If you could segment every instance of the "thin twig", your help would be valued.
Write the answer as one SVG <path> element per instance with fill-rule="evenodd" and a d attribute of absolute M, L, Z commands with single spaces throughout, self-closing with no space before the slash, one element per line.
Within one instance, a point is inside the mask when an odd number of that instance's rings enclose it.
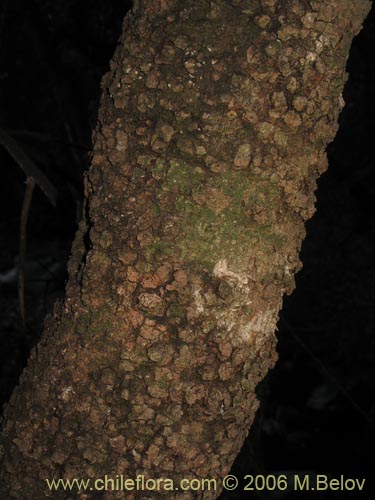
<path fill-rule="evenodd" d="M 284 316 L 280 314 L 280 319 L 287 329 L 292 335 L 295 340 L 303 350 L 305 350 L 311 358 L 333 384 L 339 389 L 342 394 L 351 404 L 366 420 L 370 424 L 371 428 L 374 426 L 374 423 L 370 417 L 358 404 L 336 378 L 321 361 L 307 346 L 296 333 L 293 328 L 285 318 Z"/>
<path fill-rule="evenodd" d="M 5 130 L 0 128 L 0 143 L 7 151 L 25 173 L 28 178 L 32 177 L 39 186 L 52 205 L 56 208 L 57 190 L 45 175 L 25 152 L 15 139 L 6 133 Z"/>
<path fill-rule="evenodd" d="M 25 283 L 24 274 L 24 270 L 26 250 L 26 233 L 29 211 L 33 192 L 35 185 L 35 181 L 33 177 L 27 177 L 26 182 L 26 186 L 23 203 L 20 224 L 19 260 L 18 285 L 19 311 L 20 315 L 21 325 L 24 330 L 25 326 L 25 306 L 24 281 Z"/>

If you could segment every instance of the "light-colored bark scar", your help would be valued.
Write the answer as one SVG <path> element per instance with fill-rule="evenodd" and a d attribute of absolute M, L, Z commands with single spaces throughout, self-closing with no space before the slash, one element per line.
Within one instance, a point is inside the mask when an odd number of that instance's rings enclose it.
<path fill-rule="evenodd" d="M 218 278 L 229 283 L 230 284 L 238 286 L 240 288 L 242 288 L 248 284 L 248 279 L 245 273 L 239 273 L 229 270 L 228 265 L 227 259 L 220 259 L 215 265 L 213 271 L 213 275 Z"/>
<path fill-rule="evenodd" d="M 278 310 L 267 309 L 267 310 L 260 312 L 254 316 L 251 320 L 240 326 L 238 334 L 241 339 L 245 342 L 254 343 L 256 347 L 259 342 L 257 342 L 259 336 L 263 338 L 270 335 L 273 335 L 276 327 L 277 320 L 278 314 Z"/>
<path fill-rule="evenodd" d="M 239 291 L 239 303 L 236 308 L 232 306 L 219 321 L 227 330 L 231 338 L 239 344 L 243 343 L 255 345 L 256 347 L 263 342 L 266 337 L 273 335 L 275 330 L 278 316 L 279 304 L 274 308 L 268 308 L 257 313 L 253 317 L 241 318 L 238 311 L 238 305 L 242 305 L 250 306 L 252 302 L 250 294 L 249 281 L 247 275 L 243 272 L 237 272 L 229 269 L 227 259 L 221 259 L 215 265 L 213 271 L 213 275 Z"/>

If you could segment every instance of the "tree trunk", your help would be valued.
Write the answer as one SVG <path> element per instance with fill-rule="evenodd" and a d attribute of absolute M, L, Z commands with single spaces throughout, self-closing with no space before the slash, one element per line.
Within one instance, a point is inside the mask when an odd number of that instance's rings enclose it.
<path fill-rule="evenodd" d="M 105 76 L 93 157 L 86 181 L 86 215 L 77 234 L 69 267 L 70 276 L 64 301 L 47 320 L 43 339 L 34 351 L 5 412 L 1 442 L 1 498 L 39 500 L 43 498 L 126 498 L 213 499 L 220 494 L 222 477 L 227 474 L 247 434 L 258 405 L 254 389 L 275 362 L 275 328 L 283 294 L 292 291 L 305 222 L 313 213 L 316 177 L 326 169 L 325 145 L 334 137 L 350 44 L 370 6 L 368 0 L 232 0 L 138 0 L 125 21 L 123 34 L 111 65 L 111 71 Z M 169 490 L 166 482 L 159 491 L 95 491 L 94 479 L 109 477 L 171 478 L 179 487 L 181 479 L 216 478 L 217 489 Z M 86 492 L 50 491 L 45 478 L 92 478 Z"/>

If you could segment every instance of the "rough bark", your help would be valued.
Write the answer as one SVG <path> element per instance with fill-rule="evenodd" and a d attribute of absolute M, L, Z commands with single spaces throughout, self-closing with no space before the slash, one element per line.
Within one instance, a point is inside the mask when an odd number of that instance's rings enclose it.
<path fill-rule="evenodd" d="M 313 213 L 316 179 L 326 168 L 325 146 L 335 135 L 349 47 L 369 8 L 368 0 L 259 0 L 154 0 L 137 2 L 128 18 L 108 75 L 104 79 L 93 158 L 86 181 L 87 211 L 74 242 L 65 301 L 48 320 L 43 338 L 34 352 L 5 412 L 1 442 L 1 498 L 18 499 L 69 498 L 67 491 L 49 492 L 44 478 L 101 478 L 104 474 L 163 478 L 221 478 L 228 472 L 252 423 L 257 406 L 255 387 L 275 362 L 275 327 L 283 293 L 292 291 L 305 222 Z M 215 491 L 73 493 L 71 498 L 217 498 L 221 486 Z"/>

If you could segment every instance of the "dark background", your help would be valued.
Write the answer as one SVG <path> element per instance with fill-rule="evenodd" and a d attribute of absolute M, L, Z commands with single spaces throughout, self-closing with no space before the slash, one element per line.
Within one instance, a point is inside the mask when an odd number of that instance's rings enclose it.
<path fill-rule="evenodd" d="M 295 293 L 285 299 L 278 326 L 279 362 L 259 388 L 261 406 L 250 435 L 231 472 L 237 475 L 283 473 L 290 477 L 294 474 L 345 476 L 367 480 L 365 493 L 264 493 L 246 492 L 222 493 L 221 499 L 252 498 L 348 498 L 353 499 L 368 498 L 374 473 L 375 359 L 374 315 L 375 283 L 374 261 L 375 67 L 375 13 L 373 8 L 361 32 L 353 42 L 347 68 L 350 76 L 344 92 L 346 105 L 340 117 L 340 130 L 328 148 L 329 170 L 320 178 L 317 194 L 317 212 L 307 225 L 307 236 L 300 254 L 304 267 L 297 276 Z M 0 127 L 10 133 L 24 152 L 34 160 L 58 189 L 59 197 L 55 210 L 39 189 L 35 187 L 28 222 L 26 277 L 26 331 L 20 328 L 17 293 L 17 271 L 20 217 L 25 187 L 25 174 L 0 145 L 0 404 L 6 403 L 26 361 L 29 351 L 41 335 L 44 317 L 56 299 L 62 296 L 66 279 L 65 267 L 81 210 L 83 172 L 87 169 L 100 92 L 100 79 L 106 71 L 121 30 L 122 18 L 132 2 L 121 0 L 1 0 L 0 8 Z"/>

